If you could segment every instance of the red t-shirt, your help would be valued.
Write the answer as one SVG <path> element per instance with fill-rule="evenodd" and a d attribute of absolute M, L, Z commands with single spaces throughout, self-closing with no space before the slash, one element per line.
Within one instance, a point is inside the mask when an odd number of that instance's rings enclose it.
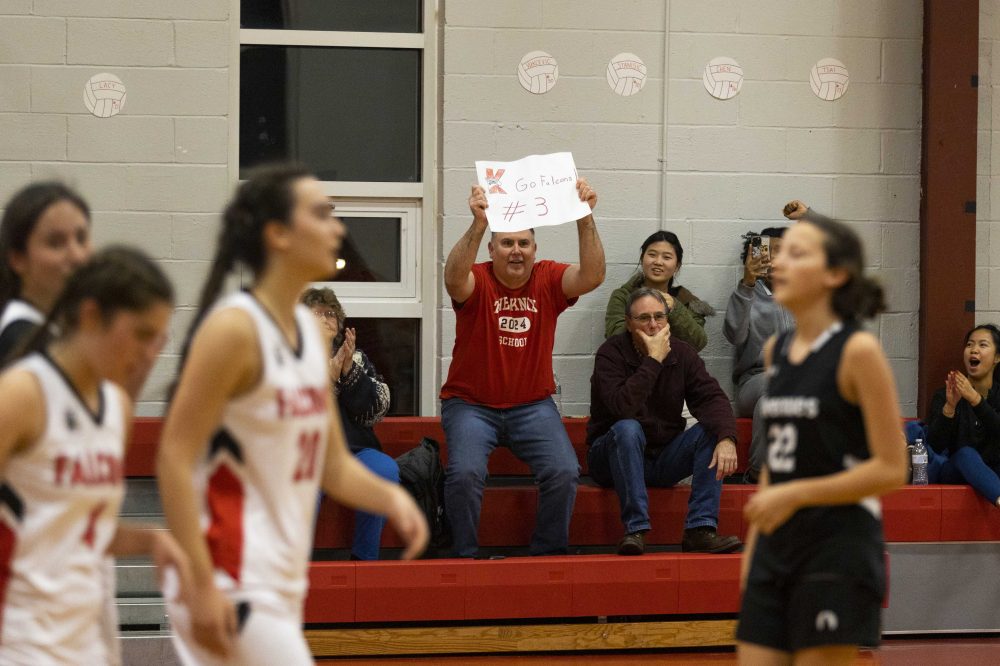
<path fill-rule="evenodd" d="M 507 289 L 494 275 L 492 262 L 475 264 L 472 270 L 476 283 L 472 295 L 463 303 L 452 302 L 456 315 L 456 337 L 448 377 L 440 393 L 442 399 L 457 397 L 472 403 L 502 409 L 543 399 L 554 392 L 552 353 L 558 315 L 578 299 L 567 299 L 562 289 L 562 276 L 569 265 L 548 260 L 535 262 L 527 283 L 518 289 Z"/>

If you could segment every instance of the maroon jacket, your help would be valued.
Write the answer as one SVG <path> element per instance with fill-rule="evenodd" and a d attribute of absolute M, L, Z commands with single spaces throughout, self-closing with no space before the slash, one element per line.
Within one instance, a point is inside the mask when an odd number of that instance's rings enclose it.
<path fill-rule="evenodd" d="M 645 354 L 640 355 L 635 347 L 630 333 L 626 330 L 607 339 L 597 351 L 591 383 L 591 415 L 587 429 L 587 445 L 605 433 L 619 420 L 636 418 L 642 426 L 647 442 L 646 455 L 655 455 L 682 433 L 686 425 L 682 413 L 684 401 L 702 426 L 719 440 L 729 437 L 736 442 L 736 425 L 730 402 L 718 383 L 707 371 L 703 362 L 693 347 L 677 338 L 671 338 L 671 351 L 661 364 Z"/>

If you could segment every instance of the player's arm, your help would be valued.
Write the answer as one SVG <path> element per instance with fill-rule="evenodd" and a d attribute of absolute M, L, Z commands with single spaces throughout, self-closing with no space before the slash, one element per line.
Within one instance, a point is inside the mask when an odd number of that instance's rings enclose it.
<path fill-rule="evenodd" d="M 6 465 L 11 456 L 30 447 L 43 434 L 45 427 L 45 400 L 39 383 L 32 373 L 22 370 L 13 370 L 0 375 L 0 474 L 6 469 Z"/>
<path fill-rule="evenodd" d="M 606 269 L 604 249 L 597 230 L 592 212 L 577 221 L 579 250 L 579 263 L 570 265 L 563 273 L 562 282 L 563 292 L 567 298 L 574 298 L 596 289 L 604 280 Z M 576 184 L 579 197 L 593 209 L 597 206 L 597 194 L 589 185 L 585 179 L 579 179 Z"/>
<path fill-rule="evenodd" d="M 746 514 L 766 534 L 781 526 L 797 509 L 807 506 L 853 504 L 868 496 L 881 495 L 894 490 L 905 482 L 906 471 L 905 444 L 900 426 L 901 421 L 895 384 L 890 367 L 876 339 L 868 333 L 856 333 L 846 342 L 837 376 L 838 390 L 847 401 L 858 405 L 862 411 L 871 457 L 848 470 L 826 476 L 791 481 L 758 493 L 747 503 Z"/>
<path fill-rule="evenodd" d="M 235 610 L 214 586 L 213 563 L 199 523 L 199 503 L 192 481 L 197 462 L 205 456 L 207 445 L 221 422 L 224 408 L 230 399 L 251 389 L 259 380 L 262 370 L 256 332 L 248 314 L 235 309 L 225 309 L 210 315 L 195 335 L 165 422 L 157 459 L 157 471 L 160 494 L 168 526 L 190 561 L 192 580 L 197 600 L 190 604 L 195 639 L 207 649 L 217 654 L 228 654 L 236 628 Z"/>
<path fill-rule="evenodd" d="M 331 399 L 330 410 L 330 427 L 322 478 L 322 486 L 327 495 L 344 505 L 370 513 L 384 515 L 403 539 L 406 546 L 402 559 L 412 559 L 419 556 L 426 547 L 429 536 L 427 521 L 410 496 L 401 486 L 387 482 L 365 468 L 348 449 L 337 409 L 333 407 Z"/>
<path fill-rule="evenodd" d="M 469 228 L 452 248 L 446 261 L 444 273 L 445 286 L 450 298 L 459 303 L 464 303 L 473 293 L 475 286 L 475 279 L 472 270 L 481 242 L 487 228 L 486 209 L 488 205 L 485 192 L 479 185 L 472 187 L 468 205 L 473 215 L 473 221 Z"/>

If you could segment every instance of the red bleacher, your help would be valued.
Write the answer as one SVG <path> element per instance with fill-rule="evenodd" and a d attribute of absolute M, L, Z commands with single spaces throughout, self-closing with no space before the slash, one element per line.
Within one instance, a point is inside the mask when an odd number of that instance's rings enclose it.
<path fill-rule="evenodd" d="M 741 556 L 661 553 L 628 559 L 628 567 L 621 566 L 622 558 L 610 555 L 573 556 L 495 560 L 448 559 L 410 562 L 401 567 L 400 562 L 313 562 L 310 574 L 310 589 L 305 608 L 305 622 L 312 624 L 328 623 L 487 620 L 525 618 L 559 618 L 622 615 L 727 614 L 739 612 L 738 577 Z"/>
<path fill-rule="evenodd" d="M 325 561 L 312 563 L 305 620 L 312 624 L 448 621 L 624 615 L 729 614 L 738 612 L 739 555 L 695 555 L 672 552 L 627 559 L 609 555 L 473 560 L 439 559 L 404 563 L 396 561 L 369 562 Z M 883 498 L 883 521 L 887 542 L 1000 541 L 1000 513 L 967 486 L 907 486 Z M 526 547 L 533 531 L 537 492 L 533 484 L 514 484 L 486 487 L 481 518 L 480 544 L 485 547 Z M 570 542 L 575 546 L 613 546 L 623 533 L 615 491 L 583 483 L 579 487 L 570 530 Z M 652 528 L 646 540 L 650 545 L 679 544 L 690 488 L 649 489 Z M 375 428 L 387 453 L 396 457 L 428 435 L 441 442 L 444 460 L 448 453 L 439 419 L 427 417 L 387 418 Z M 126 464 L 127 476 L 153 476 L 161 419 L 136 420 Z M 317 522 L 315 547 L 325 549 L 347 549 L 353 526 L 353 512 L 325 500 Z M 719 520 L 720 533 L 746 535 L 742 509 L 755 489 L 751 486 L 724 485 Z M 528 476 L 530 470 L 503 448 L 490 458 L 489 471 L 492 476 Z M 586 474 L 585 419 L 563 420 Z M 739 419 L 739 458 L 745 461 L 750 435 L 750 420 Z M 402 545 L 390 528 L 383 534 L 383 547 Z"/>

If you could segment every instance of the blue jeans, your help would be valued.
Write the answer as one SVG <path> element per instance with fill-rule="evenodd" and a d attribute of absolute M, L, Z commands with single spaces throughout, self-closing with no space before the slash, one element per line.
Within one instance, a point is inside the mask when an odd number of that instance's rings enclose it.
<path fill-rule="evenodd" d="M 569 526 L 575 500 L 580 470 L 576 455 L 552 398 L 504 409 L 495 409 L 453 398 L 442 401 L 442 425 L 449 449 L 444 491 L 445 507 L 452 531 L 455 556 L 474 557 L 478 550 L 478 529 L 489 456 L 498 445 L 508 446 L 517 457 L 529 465 L 539 488 L 536 524 L 530 547 L 531 555 L 564 554 L 568 549 Z"/>
<path fill-rule="evenodd" d="M 589 473 L 600 485 L 615 488 L 619 498 L 622 521 L 627 534 L 650 529 L 647 487 L 671 487 L 689 475 L 693 475 L 691 491 L 684 529 L 706 526 L 717 527 L 722 485 L 716 478 L 716 470 L 708 467 L 718 441 L 698 424 L 679 435 L 653 459 L 645 455 L 646 439 L 640 423 L 632 418 L 615 422 L 610 430 L 592 443 L 588 455 Z"/>
<path fill-rule="evenodd" d="M 979 452 L 970 446 L 964 446 L 952 453 L 939 453 L 927 445 L 927 428 L 920 422 L 907 422 L 904 427 L 907 440 L 910 444 L 918 437 L 922 437 L 928 452 L 928 483 L 953 484 L 968 484 L 991 503 L 995 504 L 1000 496 L 1000 469 L 991 467 L 984 462 Z"/>
<path fill-rule="evenodd" d="M 351 554 L 359 560 L 379 560 L 379 551 L 381 536 L 386 520 L 384 516 L 358 511 L 355 517 L 354 533 Z M 392 483 L 399 483 L 399 468 L 394 459 L 382 452 L 372 448 L 365 448 L 355 454 L 356 458 L 368 469 L 378 476 Z"/>

